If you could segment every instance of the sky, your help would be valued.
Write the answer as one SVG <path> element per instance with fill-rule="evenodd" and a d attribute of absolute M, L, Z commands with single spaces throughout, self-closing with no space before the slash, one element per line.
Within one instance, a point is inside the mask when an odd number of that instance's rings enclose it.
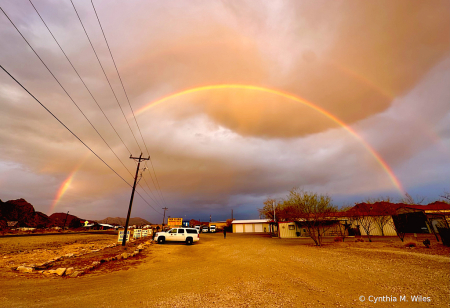
<path fill-rule="evenodd" d="M 0 0 L 0 6 L 16 26 L 0 11 L 0 64 L 85 144 L 76 138 L 4 71 L 0 71 L 0 200 L 24 198 L 42 213 L 65 212 L 87 219 L 126 216 L 136 167 L 133 157 L 151 157 L 139 179 L 131 216 L 144 218 L 154 223 L 162 223 L 165 206 L 166 216 L 205 220 L 224 220 L 229 218 L 244 219 L 259 218 L 258 210 L 267 198 L 283 199 L 295 187 L 330 196 L 336 206 L 349 205 L 371 198 L 388 197 L 398 201 L 407 193 L 428 203 L 438 200 L 450 187 L 450 1 L 305 1 L 301 0 L 267 1 L 129 1 L 93 0 L 66 0 Z M 46 65 L 45 66 L 23 39 L 21 33 Z"/>

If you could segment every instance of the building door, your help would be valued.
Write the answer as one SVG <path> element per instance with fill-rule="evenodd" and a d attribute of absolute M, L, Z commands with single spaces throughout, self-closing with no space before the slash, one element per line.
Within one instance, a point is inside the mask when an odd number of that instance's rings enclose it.
<path fill-rule="evenodd" d="M 263 225 L 261 224 L 257 224 L 253 225 L 255 226 L 255 232 L 263 232 Z"/>
<path fill-rule="evenodd" d="M 236 224 L 235 227 L 236 233 L 243 233 L 243 225 L 241 224 Z"/>
<path fill-rule="evenodd" d="M 253 224 L 244 224 L 244 232 L 246 233 L 250 232 L 254 232 L 253 229 Z"/>

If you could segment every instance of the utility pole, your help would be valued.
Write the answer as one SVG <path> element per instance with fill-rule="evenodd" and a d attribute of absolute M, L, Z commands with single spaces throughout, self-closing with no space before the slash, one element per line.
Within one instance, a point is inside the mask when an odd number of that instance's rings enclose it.
<path fill-rule="evenodd" d="M 275 205 L 275 201 L 273 201 L 273 214 L 274 212 L 273 217 L 274 223 L 276 220 L 276 216 L 275 207 L 276 209 Z"/>
<path fill-rule="evenodd" d="M 69 211 L 68 211 L 66 215 L 65 222 L 64 220 L 63 231 L 65 228 L 65 226 L 67 219 Z"/>
<path fill-rule="evenodd" d="M 164 213 L 162 225 L 162 229 L 164 228 L 165 216 L 166 209 L 167 211 L 168 209 L 169 208 L 165 207 L 161 209 L 165 210 L 164 211 Z M 160 230 L 162 231 L 164 230 Z"/>
<path fill-rule="evenodd" d="M 231 218 L 233 221 L 233 208 L 231 211 Z"/>
<path fill-rule="evenodd" d="M 151 157 L 146 158 L 142 158 L 142 152 L 139 157 L 132 157 L 130 154 L 130 159 L 133 159 L 138 161 L 138 163 L 136 173 L 134 178 L 134 182 L 131 196 L 129 206 L 124 232 L 123 237 L 122 246 L 125 246 L 126 244 L 127 237 L 127 233 L 129 222 L 131 211 L 134 196 L 139 170 L 141 160 L 142 161 L 151 159 L 149 158 Z"/>

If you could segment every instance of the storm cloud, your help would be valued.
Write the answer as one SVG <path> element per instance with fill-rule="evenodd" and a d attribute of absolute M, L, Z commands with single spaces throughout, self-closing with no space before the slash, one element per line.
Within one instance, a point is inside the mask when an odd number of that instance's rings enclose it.
<path fill-rule="evenodd" d="M 243 87 L 201 90 L 172 98 L 138 115 L 139 131 L 127 102 L 90 1 L 73 1 L 114 90 L 113 94 L 70 2 L 50 1 L 32 1 L 63 48 L 103 111 L 98 107 L 69 64 L 29 2 L 0 0 L 0 5 L 97 129 L 98 135 L 34 54 L 4 15 L 0 13 L 0 63 L 121 176 L 128 185 L 101 162 L 42 108 L 5 73 L 0 73 L 0 196 L 1 200 L 25 198 L 43 212 L 48 211 L 63 181 L 73 174 L 71 186 L 57 203 L 55 211 L 69 211 L 81 217 L 102 219 L 107 216 L 124 216 L 136 165 L 128 156 L 151 153 L 152 162 L 147 163 L 138 191 L 155 209 L 149 208 L 138 195 L 132 214 L 160 222 L 161 207 L 168 206 L 172 215 L 206 218 L 211 212 L 219 219 L 227 218 L 232 207 L 244 218 L 256 217 L 258 208 L 267 197 L 281 197 L 294 186 L 329 194 L 343 200 L 390 194 L 399 198 L 400 192 L 391 179 L 396 176 L 405 191 L 422 193 L 432 200 L 449 187 L 450 161 L 450 96 L 447 88 L 450 80 L 450 6 L 448 1 L 239 1 L 200 1 L 178 2 L 144 1 L 98 1 L 94 2 L 134 112 L 162 98 L 186 90 L 212 85 L 248 85 L 276 91 L 271 93 Z M 339 121 L 348 125 L 367 145 L 341 126 Z"/>

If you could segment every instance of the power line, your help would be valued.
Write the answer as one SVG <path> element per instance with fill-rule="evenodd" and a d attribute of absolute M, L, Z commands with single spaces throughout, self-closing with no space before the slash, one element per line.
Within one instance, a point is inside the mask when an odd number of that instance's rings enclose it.
<path fill-rule="evenodd" d="M 3 9 L 0 6 L 0 9 L 8 19 L 27 44 L 46 68 L 55 80 L 60 86 L 73 103 L 96 132 L 108 147 L 111 151 L 122 164 L 131 175 L 132 175 L 117 155 L 112 149 L 103 137 L 98 131 L 92 123 L 87 117 L 81 109 L 76 103 L 67 91 L 52 72 L 30 44 L 19 30 Z M 27 90 L 10 74 L 2 67 L 2 69 L 6 72 L 31 95 L 37 100 L 31 93 Z M 113 169 L 88 147 L 88 148 L 110 168 L 118 175 L 118 173 Z M 144 200 L 147 204 L 154 209 L 145 199 Z M 127 184 L 132 186 L 127 182 L 119 175 Z M 85 143 L 80 140 L 80 141 L 87 146 Z M 45 109 L 50 112 L 47 108 Z M 68 130 L 71 132 L 73 131 Z"/>
<path fill-rule="evenodd" d="M 27 44 L 35 54 L 48 71 L 63 90 L 72 102 L 77 108 L 95 131 L 98 135 L 108 147 L 111 151 L 127 170 L 129 173 L 129 171 L 125 166 L 124 164 L 99 132 L 88 118 L 78 105 L 70 95 L 61 83 L 45 63 L 35 50 L 31 45 L 26 39 L 14 23 L 4 11 L 0 6 L 0 9 L 8 19 Z M 130 172 L 131 176 L 133 175 Z"/>
<path fill-rule="evenodd" d="M 78 12 L 72 0 L 70 0 L 74 9 L 75 12 L 86 36 L 95 55 L 106 79 L 113 94 L 118 105 L 127 124 L 133 136 L 140 151 L 141 152 L 143 151 L 142 150 L 130 125 L 122 108 L 115 92 L 107 75 L 95 49 L 91 40 L 84 25 Z M 150 176 L 155 187 L 157 191 L 158 189 L 150 173 Z M 162 197 L 163 203 L 165 203 L 164 197 L 163 199 Z M 147 183 L 147 185 L 150 191 L 151 192 L 150 188 Z"/>
<path fill-rule="evenodd" d="M 118 133 L 103 110 L 82 78 L 74 66 L 54 35 L 34 5 L 31 0 L 29 0 L 30 4 L 31 4 L 38 15 L 49 32 L 60 49 L 64 55 L 83 84 L 88 92 L 99 108 L 105 117 L 116 134 L 128 151 L 131 155 L 131 152 L 124 142 L 123 140 Z"/>
<path fill-rule="evenodd" d="M 79 141 L 91 152 L 104 164 L 112 171 L 123 181 L 129 186 L 131 187 L 133 186 L 129 183 L 108 164 L 96 153 L 84 142 L 71 130 L 42 103 L 27 89 L 13 76 L 1 65 L 0 64 L 0 68 L 6 73 L 21 87 L 51 115 L 66 129 Z M 137 192 L 136 192 L 142 199 L 145 202 L 153 209 L 159 214 L 162 214 L 155 209 L 144 198 Z"/>
<path fill-rule="evenodd" d="M 72 0 L 70 0 L 77 16 L 89 42 L 100 65 L 101 68 L 113 94 L 119 107 L 121 111 L 136 142 L 138 146 L 140 151 L 142 152 L 142 150 L 134 134 L 128 121 L 122 108 L 110 82 L 98 56 L 93 45 L 87 32 L 75 6 Z"/>
<path fill-rule="evenodd" d="M 0 64 L 0 68 L 4 71 L 18 84 L 34 99 L 49 113 L 62 125 L 76 138 L 90 151 L 99 159 L 120 178 L 128 185 L 132 187 L 131 185 L 110 166 L 98 155 L 84 142 L 71 130 L 57 117 L 43 104 L 30 92 L 14 77 L 1 65 Z"/>
<path fill-rule="evenodd" d="M 86 84 L 83 79 L 78 72 L 58 41 L 40 14 L 37 9 L 34 5 L 31 0 L 29 0 L 30 4 L 31 4 L 45 26 L 62 52 L 69 63 L 81 81 L 92 98 L 116 134 L 130 154 L 131 156 L 131 153 L 129 149 L 124 142 L 103 110 Z M 119 160 L 123 166 L 127 169 L 128 173 L 133 177 L 132 173 L 130 171 L 125 165 L 118 157 L 113 151 L 115 155 Z M 159 202 L 152 198 L 151 198 L 155 203 L 159 204 Z M 147 185 L 151 193 L 153 194 L 151 189 L 150 188 L 147 183 Z"/>
<path fill-rule="evenodd" d="M 95 13 L 97 19 L 104 38 L 110 54 L 112 60 L 118 76 L 124 92 L 128 103 L 130 108 L 137 127 L 144 145 L 147 151 L 148 156 L 149 154 L 150 161 L 155 177 L 161 197 L 165 205 L 167 206 L 158 181 L 155 169 L 154 168 L 151 158 L 150 153 L 143 137 L 142 132 L 137 121 L 136 117 L 128 96 L 126 91 L 121 77 L 115 61 L 111 50 L 105 34 L 98 15 L 94 5 L 93 0 L 91 0 L 91 3 Z M 144 162 L 145 164 L 146 166 L 146 162 Z M 152 180 L 153 182 L 153 177 Z"/>

